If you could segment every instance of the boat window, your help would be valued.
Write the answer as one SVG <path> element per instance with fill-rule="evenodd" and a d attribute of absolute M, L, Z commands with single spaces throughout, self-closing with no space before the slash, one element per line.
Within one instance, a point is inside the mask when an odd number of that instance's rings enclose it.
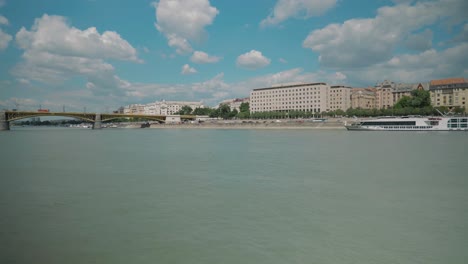
<path fill-rule="evenodd" d="M 407 125 L 414 126 L 416 123 L 416 121 L 365 121 L 367 122 L 362 122 L 362 125 L 365 126 L 381 126 L 388 125 L 399 126 L 403 126 Z"/>
<path fill-rule="evenodd" d="M 460 127 L 463 128 L 467 128 L 468 126 L 468 124 L 460 124 Z"/>

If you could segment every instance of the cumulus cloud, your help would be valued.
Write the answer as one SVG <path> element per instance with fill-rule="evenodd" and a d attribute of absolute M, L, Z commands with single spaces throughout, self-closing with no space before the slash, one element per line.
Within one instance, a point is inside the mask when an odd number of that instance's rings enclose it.
<path fill-rule="evenodd" d="M 268 65 L 269 65 L 271 60 L 264 56 L 262 54 L 260 51 L 252 50 L 251 51 L 241 55 L 237 58 L 237 65 L 240 67 L 248 69 L 253 69 L 251 70 L 262 68 Z"/>
<path fill-rule="evenodd" d="M 9 44 L 9 43 L 12 39 L 12 36 L 6 33 L 0 28 L 0 51 L 1 51 L 7 48 Z"/>
<path fill-rule="evenodd" d="M 218 61 L 222 58 L 215 56 L 211 56 L 204 52 L 200 51 L 195 51 L 192 55 L 190 59 L 192 62 L 200 64 L 213 63 L 219 62 Z"/>
<path fill-rule="evenodd" d="M 5 32 L 0 28 L 0 51 L 1 51 L 7 48 L 9 44 L 10 41 L 12 40 L 12 36 L 10 35 Z M 8 19 L 5 17 L 0 15 L 0 26 L 3 25 L 8 25 Z M 0 3 L 1 5 L 1 1 Z"/>
<path fill-rule="evenodd" d="M 99 58 L 138 61 L 136 49 L 134 48 L 116 32 L 110 31 L 106 31 L 101 35 L 94 26 L 85 30 L 81 30 L 69 26 L 65 18 L 60 16 L 50 16 L 46 14 L 37 19 L 29 32 L 23 26 L 16 35 L 16 40 L 20 48 L 29 51 L 54 53 L 58 55 L 91 58 Z"/>
<path fill-rule="evenodd" d="M 322 14 L 336 5 L 337 0 L 278 0 L 274 8 L 272 13 L 265 19 L 261 21 L 260 25 L 263 27 L 267 26 L 276 25 L 286 20 L 291 17 L 308 18 L 312 16 L 317 16 Z"/>
<path fill-rule="evenodd" d="M 185 75 L 197 73 L 197 70 L 191 67 L 189 66 L 191 65 L 186 64 L 182 66 L 181 74 Z"/>
<path fill-rule="evenodd" d="M 69 26 L 64 17 L 44 15 L 36 20 L 30 30 L 21 28 L 16 35 L 16 41 L 19 47 L 24 50 L 21 61 L 11 72 L 19 78 L 46 83 L 60 83 L 70 78 L 78 76 L 83 77 L 87 80 L 87 88 L 97 94 L 104 94 L 121 93 L 120 88 L 124 88 L 124 83 L 115 75 L 113 66 L 105 60 L 110 59 L 115 59 L 135 62 L 139 62 L 135 49 L 117 33 L 109 31 L 99 34 L 94 27 L 82 30 Z"/>
<path fill-rule="evenodd" d="M 154 2 L 153 6 L 156 10 L 156 21 L 155 25 L 158 31 L 164 34 L 168 40 L 169 46 L 176 48 L 177 53 L 181 54 L 185 54 L 189 53 L 193 50 L 189 41 L 200 41 L 206 33 L 204 29 L 207 26 L 213 23 L 214 19 L 219 12 L 215 7 L 211 6 L 209 0 L 161 0 L 158 2 Z"/>
<path fill-rule="evenodd" d="M 203 93 L 212 93 L 217 91 L 221 91 L 225 90 L 229 88 L 229 85 L 225 83 L 223 79 L 224 77 L 224 73 L 220 73 L 211 79 L 208 80 L 203 82 L 197 83 L 192 84 L 192 90 L 196 92 Z"/>
<path fill-rule="evenodd" d="M 430 49 L 432 46 L 432 42 L 433 34 L 431 30 L 427 29 L 426 30 L 418 34 L 409 35 L 405 42 L 405 46 L 410 49 L 413 50 L 420 51 L 424 51 Z"/>
<path fill-rule="evenodd" d="M 1 15 L 0 16 L 0 25 L 8 25 L 9 23 L 7 18 Z"/>
<path fill-rule="evenodd" d="M 463 28 L 462 30 L 454 39 L 455 42 L 468 42 L 468 23 L 466 23 Z"/>
<path fill-rule="evenodd" d="M 376 17 L 367 19 L 354 19 L 348 20 L 341 24 L 331 24 L 323 28 L 312 31 L 303 42 L 303 46 L 319 53 L 319 60 L 321 65 L 338 68 L 361 67 L 368 66 L 377 63 L 383 62 L 391 58 L 393 52 L 399 43 L 414 32 L 423 27 L 431 25 L 441 21 L 445 18 L 455 21 L 462 19 L 466 16 L 465 12 L 468 8 L 468 2 L 463 0 L 441 0 L 437 1 L 422 1 L 411 5 L 411 2 L 403 1 L 405 2 L 394 6 L 386 6 L 378 9 Z"/>
<path fill-rule="evenodd" d="M 453 47 L 440 51 L 434 49 L 430 49 L 417 54 L 411 54 L 397 55 L 384 62 L 366 68 L 358 69 L 350 69 L 345 71 L 353 83 L 365 83 L 381 81 L 384 79 L 410 83 L 428 81 L 432 79 L 452 77 L 462 77 L 468 75 L 468 63 L 465 58 L 464 54 L 468 54 L 468 43 L 462 43 Z"/>

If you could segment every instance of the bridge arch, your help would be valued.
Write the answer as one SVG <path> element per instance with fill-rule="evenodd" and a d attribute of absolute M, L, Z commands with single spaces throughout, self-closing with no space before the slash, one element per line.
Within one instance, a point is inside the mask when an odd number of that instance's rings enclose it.
<path fill-rule="evenodd" d="M 68 117 L 77 119 L 93 123 L 95 122 L 96 114 L 76 113 L 63 113 L 41 112 L 16 112 L 10 111 L 12 112 L 5 112 L 6 116 L 6 121 L 10 122 L 13 121 L 29 118 L 36 117 L 56 116 L 59 117 Z"/>

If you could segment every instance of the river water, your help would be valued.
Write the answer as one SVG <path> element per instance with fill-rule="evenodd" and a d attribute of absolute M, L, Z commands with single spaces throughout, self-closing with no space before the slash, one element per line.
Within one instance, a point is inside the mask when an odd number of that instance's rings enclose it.
<path fill-rule="evenodd" d="M 0 133 L 0 263 L 269 263 L 466 263 L 468 256 L 468 132 L 350 132 L 338 130 L 252 130 L 180 129 L 113 129 L 101 130 L 42 128 L 18 128 Z"/>

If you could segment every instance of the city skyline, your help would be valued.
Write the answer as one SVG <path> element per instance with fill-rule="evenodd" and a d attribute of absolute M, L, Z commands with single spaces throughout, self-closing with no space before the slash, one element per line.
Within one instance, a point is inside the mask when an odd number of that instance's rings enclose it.
<path fill-rule="evenodd" d="M 356 6 L 357 1 L 323 0 L 271 0 L 251 2 L 194 0 L 186 1 L 144 1 L 137 3 L 130 1 L 54 1 L 0 0 L 0 108 L 13 108 L 16 104 L 33 109 L 40 105 L 47 108 L 68 109 L 98 111 L 135 103 L 147 103 L 161 100 L 202 101 L 207 105 L 213 106 L 224 99 L 248 96 L 252 89 L 287 83 L 304 82 L 326 82 L 332 85 L 344 85 L 364 87 L 386 80 L 410 83 L 427 82 L 432 79 L 468 76 L 468 24 L 464 11 L 468 9 L 468 2 L 461 0 L 399 1 L 359 1 L 360 7 Z"/>

